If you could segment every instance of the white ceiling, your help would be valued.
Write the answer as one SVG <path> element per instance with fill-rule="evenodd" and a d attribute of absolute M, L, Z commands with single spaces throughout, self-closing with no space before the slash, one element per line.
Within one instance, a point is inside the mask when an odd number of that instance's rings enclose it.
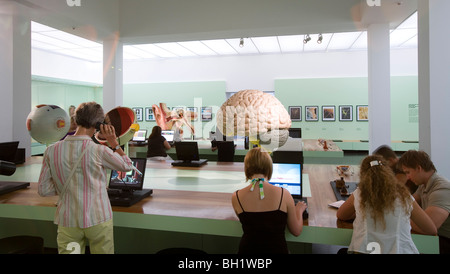
<path fill-rule="evenodd" d="M 244 37 L 244 46 L 240 47 L 241 37 L 230 39 L 222 39 L 145 44 L 124 46 L 124 60 L 139 60 L 146 59 L 200 57 L 209 56 L 222 56 L 260 54 L 275 54 L 321 52 L 367 50 L 367 31 L 358 31 L 357 32 L 323 33 L 322 43 L 317 43 L 318 34 L 310 34 L 311 40 L 307 43 L 302 42 L 307 34 L 260 37 Z M 92 62 L 102 62 L 103 57 L 102 44 L 91 41 L 32 21 L 32 48 L 72 57 Z M 391 32 L 391 48 L 393 49 L 417 47 L 417 11 Z"/>

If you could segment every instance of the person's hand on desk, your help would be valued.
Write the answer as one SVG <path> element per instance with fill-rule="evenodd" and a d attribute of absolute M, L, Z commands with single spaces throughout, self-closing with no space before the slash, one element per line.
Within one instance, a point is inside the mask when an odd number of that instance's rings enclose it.
<path fill-rule="evenodd" d="M 296 211 L 300 214 L 300 217 L 303 213 L 307 208 L 307 204 L 303 201 L 299 201 L 295 206 Z"/>

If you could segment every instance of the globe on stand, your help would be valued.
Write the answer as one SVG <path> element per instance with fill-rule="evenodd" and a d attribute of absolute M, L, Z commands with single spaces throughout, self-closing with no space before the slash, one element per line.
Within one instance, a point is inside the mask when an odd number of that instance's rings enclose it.
<path fill-rule="evenodd" d="M 26 123 L 27 128 L 31 137 L 40 143 L 48 145 L 57 141 L 58 141 L 66 135 L 69 130 L 70 126 L 70 119 L 66 111 L 58 106 L 54 105 L 39 105 L 29 113 Z"/>

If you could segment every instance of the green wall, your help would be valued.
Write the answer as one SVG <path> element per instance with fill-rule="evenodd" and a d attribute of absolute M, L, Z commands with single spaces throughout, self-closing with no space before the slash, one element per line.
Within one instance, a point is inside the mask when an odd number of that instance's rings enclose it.
<path fill-rule="evenodd" d="M 289 106 L 302 106 L 302 122 L 292 122 L 292 127 L 302 127 L 303 138 L 309 139 L 322 138 L 337 140 L 368 140 L 368 121 L 356 121 L 356 105 L 368 105 L 368 86 L 366 77 L 351 77 L 349 78 L 278 79 L 274 80 L 275 94 L 288 111 Z M 198 107 L 199 111 L 201 106 L 212 106 L 214 113 L 226 101 L 226 81 L 206 81 L 199 82 L 148 83 L 140 84 L 124 84 L 124 94 L 123 105 L 131 108 L 140 107 L 143 111 L 154 104 L 165 103 L 170 107 L 180 106 L 189 107 Z M 391 78 L 391 133 L 393 141 L 418 141 L 418 76 L 397 76 Z M 55 104 L 67 110 L 70 105 L 77 105 L 82 102 L 89 101 L 103 102 L 103 87 L 91 84 L 44 78 L 34 76 L 32 84 L 32 107 L 39 104 Z M 196 132 L 196 137 L 208 137 L 208 132 L 214 129 L 215 114 L 212 122 L 195 122 Z M 340 105 L 353 105 L 353 121 L 339 121 L 338 111 Z M 322 121 L 322 115 L 321 110 L 324 105 L 332 105 L 336 107 L 336 121 Z M 305 121 L 305 106 L 318 106 L 320 111 L 318 122 Z M 150 131 L 156 122 L 143 119 L 139 124 Z M 190 137 L 190 133 L 185 129 L 185 137 Z M 198 130 L 201 126 L 202 130 Z"/>
<path fill-rule="evenodd" d="M 145 114 L 145 108 L 151 108 L 153 104 L 158 105 L 165 102 L 168 107 L 196 107 L 200 113 L 200 107 L 213 107 L 213 114 L 226 100 L 226 81 L 208 81 L 206 82 L 190 82 L 158 83 L 130 84 L 124 85 L 124 106 L 132 108 L 138 107 L 142 108 Z M 199 137 L 203 136 L 208 137 L 208 131 L 215 131 L 215 114 L 212 122 L 201 122 L 201 119 L 193 123 L 196 131 L 195 136 Z M 150 131 L 157 123 L 153 121 L 145 121 L 145 117 L 142 122 L 139 122 L 141 128 L 145 128 Z M 185 132 L 184 137 L 191 136 L 188 130 L 184 127 Z M 202 130 L 198 129 L 202 126 Z"/>
<path fill-rule="evenodd" d="M 57 105 L 67 111 L 71 105 L 78 106 L 80 103 L 90 101 L 95 101 L 102 104 L 103 100 L 103 89 L 101 86 L 89 83 L 71 81 L 33 76 L 32 81 L 32 103 L 31 108 L 33 108 L 37 105 L 42 104 L 48 104 Z"/>
<path fill-rule="evenodd" d="M 344 140 L 368 140 L 368 121 L 357 121 L 356 116 L 356 105 L 368 105 L 368 82 L 366 77 L 359 77 L 357 78 L 326 78 L 304 79 L 279 79 L 275 80 L 275 95 L 286 108 L 287 111 L 290 106 L 302 106 L 302 121 L 292 123 L 292 127 L 298 127 L 302 128 L 302 134 L 303 138 L 310 139 L 320 138 Z M 409 106 L 418 104 L 418 85 L 416 76 L 406 77 L 391 77 L 391 139 L 395 141 L 418 141 L 418 123 L 410 115 L 414 110 L 410 111 Z M 339 116 L 338 114 L 340 105 L 349 105 L 353 106 L 353 121 L 339 121 Z M 309 121 L 305 121 L 305 106 L 319 106 L 319 121 L 315 122 Z M 331 106 L 335 106 L 336 112 L 336 121 L 322 121 L 322 106 Z"/>

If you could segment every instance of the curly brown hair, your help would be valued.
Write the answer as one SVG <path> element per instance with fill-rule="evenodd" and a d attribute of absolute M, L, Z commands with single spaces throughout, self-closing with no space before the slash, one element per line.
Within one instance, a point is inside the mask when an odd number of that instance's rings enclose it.
<path fill-rule="evenodd" d="M 398 198 L 406 212 L 408 212 L 409 205 L 411 204 L 411 199 L 410 194 L 404 185 L 398 182 L 392 170 L 381 156 L 375 155 L 365 157 L 361 164 L 360 171 L 360 182 L 358 186 L 360 190 L 361 198 L 360 206 L 362 210 L 363 214 L 367 211 L 374 220 L 375 224 L 379 221 L 382 223 L 384 228 L 386 227 L 384 216 L 385 212 L 393 211 L 395 207 L 395 203 Z"/>

